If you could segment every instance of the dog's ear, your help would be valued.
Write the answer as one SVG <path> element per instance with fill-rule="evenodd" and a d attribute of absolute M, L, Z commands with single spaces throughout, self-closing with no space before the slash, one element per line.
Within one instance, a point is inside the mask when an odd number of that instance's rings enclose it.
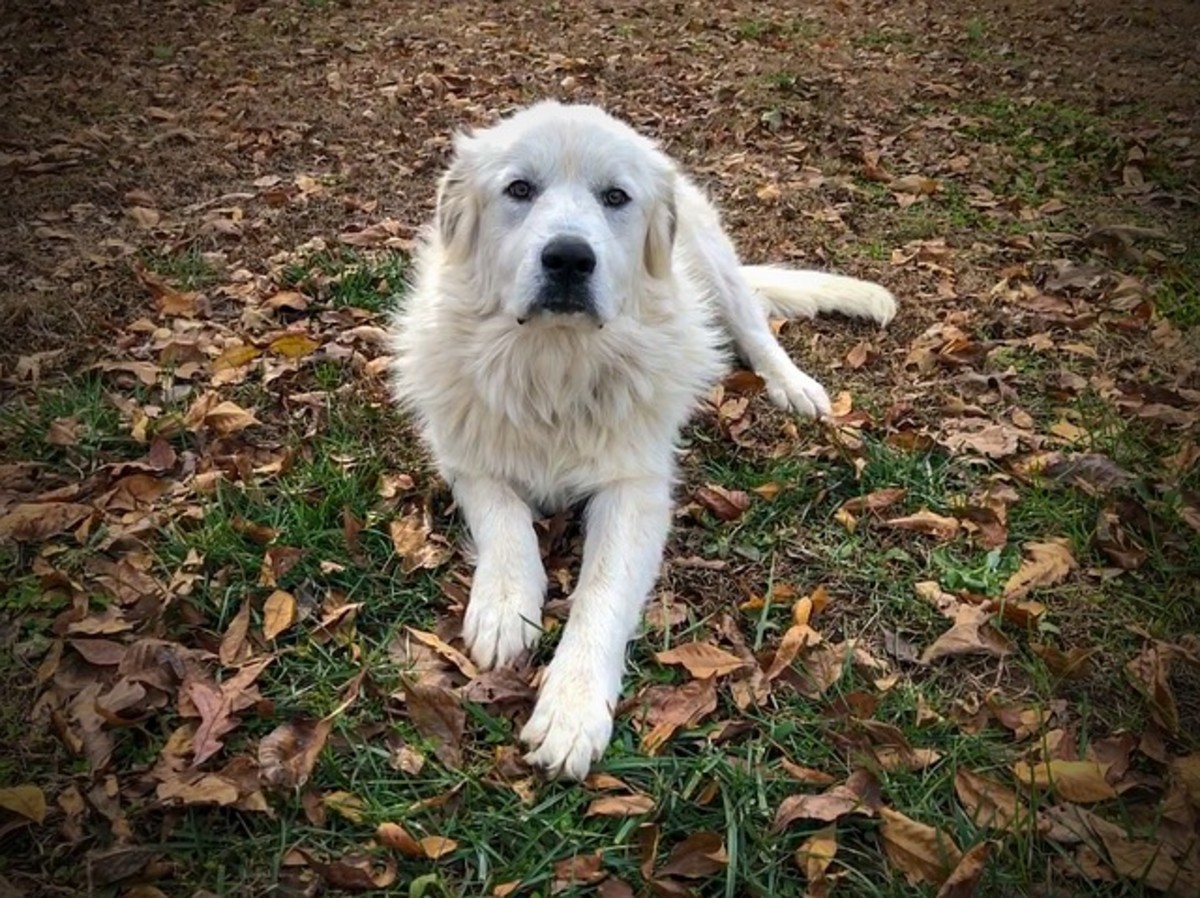
<path fill-rule="evenodd" d="M 435 219 L 437 229 L 449 261 L 455 263 L 465 262 L 473 252 L 478 237 L 479 225 L 478 201 L 468 177 L 471 137 L 460 133 L 455 140 L 455 155 L 449 168 L 439 181 Z"/>
<path fill-rule="evenodd" d="M 664 278 L 671 272 L 673 248 L 676 232 L 676 208 L 674 174 L 669 179 L 660 192 L 660 196 L 651 212 L 644 245 L 644 261 L 647 272 L 654 278 Z"/>

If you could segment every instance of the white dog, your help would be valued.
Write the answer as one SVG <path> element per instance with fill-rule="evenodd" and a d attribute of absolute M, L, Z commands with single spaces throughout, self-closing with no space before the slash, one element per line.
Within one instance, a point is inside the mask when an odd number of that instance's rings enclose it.
<path fill-rule="evenodd" d="M 887 323 L 896 311 L 892 294 L 877 285 L 834 275 L 741 265 L 714 206 L 654 143 L 595 107 L 542 102 L 474 135 L 458 135 L 452 164 L 440 182 L 435 221 L 418 253 L 413 290 L 393 323 L 394 394 L 413 414 L 469 526 L 478 556 L 462 634 L 473 659 L 483 668 L 511 663 L 538 641 L 546 580 L 533 524 L 536 516 L 587 498 L 585 549 L 570 616 L 521 739 L 532 748 L 527 759 L 554 775 L 582 779 L 610 741 L 627 646 L 658 573 L 671 518 L 676 441 L 695 406 L 726 369 L 725 332 L 740 355 L 764 380 L 773 403 L 808 417 L 828 413 L 830 401 L 821 385 L 797 369 L 769 330 L 768 311 L 790 318 L 832 311 Z"/>

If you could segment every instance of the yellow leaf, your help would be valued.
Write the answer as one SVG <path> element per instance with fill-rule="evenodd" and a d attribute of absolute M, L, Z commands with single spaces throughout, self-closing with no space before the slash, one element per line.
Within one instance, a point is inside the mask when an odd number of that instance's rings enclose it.
<path fill-rule="evenodd" d="M 264 615 L 263 630 L 266 640 L 273 640 L 294 623 L 296 614 L 296 600 L 292 594 L 283 590 L 276 590 L 267 599 L 264 605 Z"/>
<path fill-rule="evenodd" d="M 320 343 L 301 333 L 288 333 L 277 338 L 270 343 L 270 350 L 274 353 L 290 359 L 297 359 L 309 355 L 319 347 Z"/>
<path fill-rule="evenodd" d="M 1107 782 L 1106 775 L 1109 765 L 1090 760 L 1056 760 L 1034 764 L 1022 761 L 1014 764 L 1012 770 L 1017 779 L 1023 783 L 1041 789 L 1051 789 L 1061 798 L 1067 801 L 1079 803 L 1090 803 L 1117 797 L 1117 791 Z"/>
<path fill-rule="evenodd" d="M 365 809 L 365 803 L 360 797 L 348 792 L 339 790 L 325 795 L 322 800 L 322 804 L 331 811 L 354 823 L 361 823 L 363 819 L 363 813 Z"/>
<path fill-rule="evenodd" d="M 46 800 L 44 794 L 40 788 L 31 784 L 24 784 L 13 787 L 0 788 L 0 806 L 38 824 L 43 822 L 46 812 Z"/>
<path fill-rule="evenodd" d="M 885 807 L 879 811 L 882 822 L 880 835 L 888 861 L 903 873 L 910 884 L 928 883 L 941 886 L 962 860 L 962 852 L 948 835 L 935 828 L 914 820 L 895 810 Z"/>
<path fill-rule="evenodd" d="M 212 363 L 212 368 L 214 372 L 241 367 L 260 355 L 260 350 L 252 345 L 237 345 L 226 348 Z"/>
<path fill-rule="evenodd" d="M 439 836 L 427 836 L 418 841 L 426 857 L 435 860 L 456 850 L 459 845 L 455 840 Z"/>

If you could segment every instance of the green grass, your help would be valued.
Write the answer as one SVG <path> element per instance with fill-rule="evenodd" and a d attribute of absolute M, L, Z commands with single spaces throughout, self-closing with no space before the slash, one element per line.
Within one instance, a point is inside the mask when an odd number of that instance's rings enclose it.
<path fill-rule="evenodd" d="M 192 246 L 184 250 L 169 254 L 159 253 L 142 253 L 142 259 L 148 268 L 163 276 L 176 286 L 184 290 L 201 290 L 216 283 L 219 279 L 219 272 L 198 247 Z"/>
<path fill-rule="evenodd" d="M 85 472 L 102 459 L 133 456 L 145 450 L 135 444 L 122 424 L 120 412 L 110 399 L 109 388 L 101 377 L 84 375 L 41 391 L 34 402 L 22 397 L 0 409 L 0 442 L 5 448 L 0 461 L 35 458 L 66 470 Z M 57 421 L 58 435 L 48 439 Z"/>
<path fill-rule="evenodd" d="M 407 274 L 407 259 L 401 254 L 387 252 L 367 254 L 345 249 L 321 252 L 310 257 L 302 264 L 293 264 L 284 270 L 284 280 L 287 285 L 311 294 L 334 307 L 355 307 L 374 312 L 388 311 L 404 288 Z"/>

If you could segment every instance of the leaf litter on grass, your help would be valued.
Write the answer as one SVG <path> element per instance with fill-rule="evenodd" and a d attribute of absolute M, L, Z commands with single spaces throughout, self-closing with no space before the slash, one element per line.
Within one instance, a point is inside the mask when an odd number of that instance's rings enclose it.
<path fill-rule="evenodd" d="M 326 47 L 284 79 L 249 79 L 213 68 L 228 91 L 195 94 L 165 45 L 155 66 L 135 68 L 102 132 L 36 126 L 0 160 L 31 200 L 13 244 L 44 269 L 26 281 L 38 298 L 124 293 L 129 314 L 86 365 L 115 424 L 107 431 L 79 408 L 2 425 L 23 453 L 0 466 L 5 618 L 19 621 L 12 654 L 32 689 L 32 726 L 58 746 L 25 753 L 30 772 L 0 783 L 7 838 L 58 840 L 58 856 L 87 863 L 95 882 L 150 890 L 173 874 L 212 886 L 194 858 L 164 866 L 161 833 L 237 815 L 249 832 L 296 834 L 280 870 L 349 891 L 387 889 L 431 874 L 476 893 L 591 885 L 601 894 L 694 894 L 706 888 L 757 888 L 788 857 L 787 888 L 855 895 L 857 869 L 954 896 L 1016 888 L 1014 854 L 1032 852 L 1052 892 L 1144 885 L 1171 896 L 1196 893 L 1196 620 L 1179 585 L 1195 575 L 1197 389 L 1193 334 L 1158 307 L 1157 290 L 1181 267 L 1186 186 L 1164 183 L 1197 159 L 1168 115 L 1164 130 L 1046 117 L 1038 92 L 1075 102 L 1053 66 L 1015 78 L 1023 62 L 978 41 L 938 11 L 922 13 L 918 48 L 878 54 L 863 30 L 914 11 L 757 7 L 737 31 L 756 46 L 753 74 L 729 68 L 729 28 L 696 10 L 579 11 L 575 32 L 592 27 L 622 53 L 582 56 L 546 33 L 545 46 L 516 47 L 509 36 L 547 31 L 520 9 L 408 21 L 398 59 L 394 15 L 370 3 L 288 16 L 275 44 L 275 9 L 197 12 L 216 35 L 197 53 L 267 59 L 305 39 Z M 782 327 L 782 339 L 838 393 L 834 431 L 801 429 L 767 409 L 757 377 L 740 371 L 716 389 L 683 462 L 689 505 L 668 555 L 671 589 L 630 680 L 609 762 L 624 783 L 589 782 L 572 813 L 534 818 L 582 834 L 580 846 L 490 835 L 516 802 L 541 814 L 557 794 L 504 752 L 531 706 L 538 668 L 480 674 L 463 654 L 457 630 L 470 579 L 440 492 L 410 441 L 369 416 L 386 405 L 382 310 L 453 126 L 530 98 L 529 71 L 538 91 L 613 100 L 642 126 L 679 142 L 689 167 L 713 184 L 748 255 L 849 268 L 895 287 L 904 311 L 884 336 L 827 324 Z M 45 408 L 62 382 L 63 352 L 37 349 L 0 369 L 16 401 Z M 91 184 L 103 166 L 124 172 L 132 162 L 160 172 L 160 182 L 129 187 L 114 218 L 89 191 L 58 211 L 43 185 Z M 978 21 L 1065 65 L 1037 11 L 1021 8 Z M 337 506 L 330 473 L 305 484 L 294 476 L 317 459 L 368 479 L 370 499 Z M 421 617 L 393 630 L 376 609 L 402 589 L 421 593 Z M 566 595 L 579 546 L 564 532 L 548 551 Z M 379 170 L 427 186 L 401 194 L 370 180 Z M 1089 220 L 1151 213 L 1161 229 Z M 40 108 L 39 75 L 16 84 L 28 108 Z M 287 518 L 288 503 L 321 512 L 308 527 Z M 194 193 L 181 196 L 171 172 L 195 172 Z M 488 882 L 472 864 L 478 847 L 496 868 Z M 1071 13 L 1079 41 L 1092 39 L 1083 8 Z M 830 116 L 824 106 L 842 95 L 853 116 Z M 1086 144 L 1112 130 L 1096 162 Z M 783 836 L 758 841 L 780 819 Z M 17 868 L 24 889 L 40 876 Z"/>

